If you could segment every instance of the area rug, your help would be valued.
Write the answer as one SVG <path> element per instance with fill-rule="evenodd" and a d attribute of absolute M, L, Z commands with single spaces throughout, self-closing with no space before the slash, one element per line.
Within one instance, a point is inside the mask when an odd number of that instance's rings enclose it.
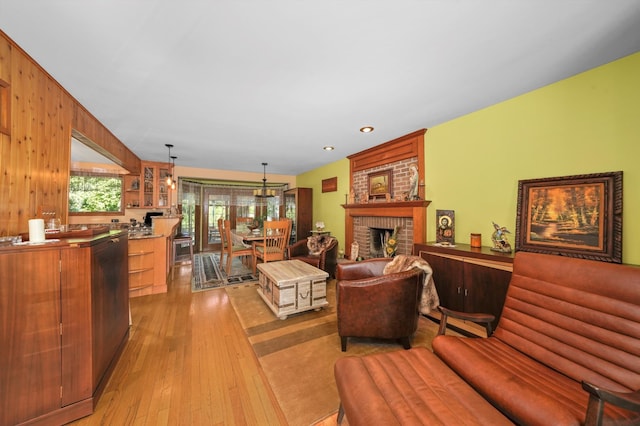
<path fill-rule="evenodd" d="M 226 291 L 286 418 L 291 426 L 309 426 L 335 413 L 340 404 L 333 373 L 333 366 L 338 358 L 354 355 L 359 356 L 374 353 L 403 350 L 400 344 L 370 339 L 349 339 L 347 352 L 341 352 L 337 326 L 335 303 L 335 280 L 330 280 L 327 289 L 328 306 L 319 311 L 312 311 L 291 315 L 285 320 L 278 319 L 259 296 L 257 292 L 258 285 L 252 284 L 227 288 Z M 412 345 L 431 348 L 431 341 L 437 333 L 438 324 L 421 317 L 418 330 L 412 341 Z"/>
<path fill-rule="evenodd" d="M 224 267 L 220 267 L 220 258 L 219 253 L 201 253 L 194 255 L 194 272 L 192 278 L 192 291 L 195 292 L 213 289 L 232 285 L 247 284 L 245 283 L 257 282 L 258 278 L 253 274 L 250 268 L 243 264 L 240 258 L 234 258 L 232 262 L 231 273 L 228 277 Z"/>

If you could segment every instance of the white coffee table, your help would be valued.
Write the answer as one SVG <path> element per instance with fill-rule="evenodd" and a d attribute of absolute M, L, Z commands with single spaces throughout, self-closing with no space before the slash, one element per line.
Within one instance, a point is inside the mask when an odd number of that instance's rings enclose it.
<path fill-rule="evenodd" d="M 260 286 L 258 289 L 258 293 L 278 318 L 283 320 L 292 314 L 312 310 L 319 310 L 328 304 L 326 297 L 326 281 L 329 275 L 324 271 L 299 260 L 282 261 L 263 263 L 257 265 Z"/>

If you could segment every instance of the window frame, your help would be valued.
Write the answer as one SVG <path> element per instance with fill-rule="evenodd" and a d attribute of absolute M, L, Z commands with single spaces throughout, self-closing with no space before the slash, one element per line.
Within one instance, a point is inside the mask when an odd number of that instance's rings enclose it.
<path fill-rule="evenodd" d="M 120 181 L 120 209 L 117 211 L 103 211 L 81 212 L 74 212 L 69 209 L 70 203 L 68 203 L 68 208 L 67 208 L 69 216 L 121 216 L 125 214 L 125 193 L 124 176 L 119 174 L 111 173 L 102 173 L 81 171 L 70 171 L 70 180 L 72 176 L 90 177 L 107 178 L 118 178 Z M 71 193 L 71 186 L 69 183 L 69 198 Z"/>

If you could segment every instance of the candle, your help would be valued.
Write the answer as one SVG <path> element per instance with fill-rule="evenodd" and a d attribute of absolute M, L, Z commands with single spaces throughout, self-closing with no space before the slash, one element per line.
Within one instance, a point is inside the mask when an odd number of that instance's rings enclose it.
<path fill-rule="evenodd" d="M 482 246 L 481 239 L 481 234 L 477 233 L 471 233 L 470 236 L 470 246 L 475 248 L 479 248 Z"/>
<path fill-rule="evenodd" d="M 44 220 L 42 219 L 29 219 L 29 242 L 45 242 L 45 237 Z"/>

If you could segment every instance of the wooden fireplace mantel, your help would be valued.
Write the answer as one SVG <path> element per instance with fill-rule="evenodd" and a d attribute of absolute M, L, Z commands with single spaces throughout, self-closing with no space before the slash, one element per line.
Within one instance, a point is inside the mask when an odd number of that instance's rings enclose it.
<path fill-rule="evenodd" d="M 426 239 L 426 209 L 432 201 L 426 200 L 421 200 L 417 201 L 383 202 L 376 202 L 356 204 L 343 204 L 342 207 L 346 210 L 345 221 L 345 252 L 349 254 L 353 238 L 354 229 L 353 222 L 353 217 L 399 217 L 412 218 L 413 222 L 413 244 L 419 244 L 424 243 Z"/>

